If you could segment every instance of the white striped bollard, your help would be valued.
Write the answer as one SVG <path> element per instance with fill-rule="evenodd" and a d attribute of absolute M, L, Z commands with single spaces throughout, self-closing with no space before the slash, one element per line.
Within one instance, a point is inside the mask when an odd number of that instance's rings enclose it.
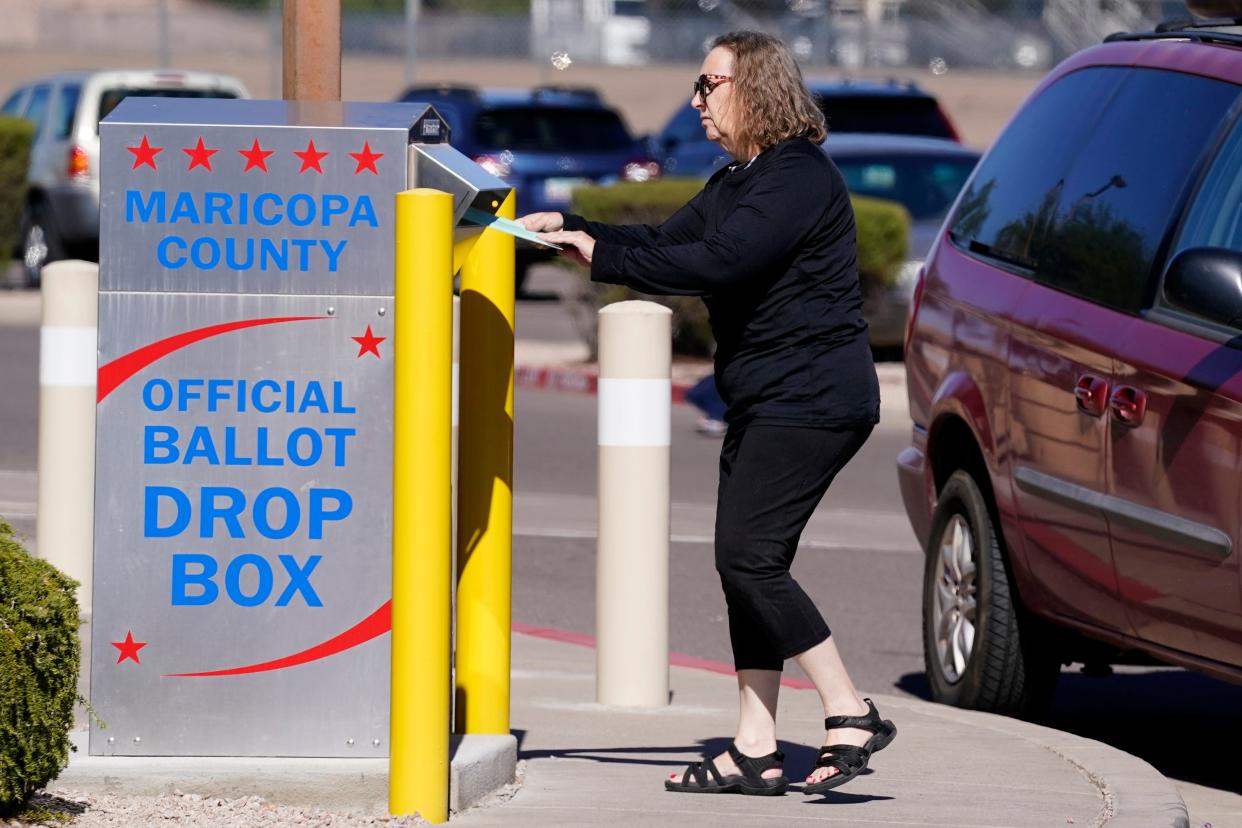
<path fill-rule="evenodd" d="M 668 640 L 668 554 L 670 527 L 669 464 L 671 385 L 671 310 L 649 301 L 625 301 L 607 306 L 599 312 L 598 444 L 599 448 L 599 522 L 597 576 L 597 702 L 604 704 L 641 707 L 666 706 L 669 702 Z"/>
<path fill-rule="evenodd" d="M 37 554 L 80 583 L 78 598 L 82 618 L 89 618 L 91 605 L 97 361 L 98 266 L 81 260 L 50 263 L 44 270 L 42 281 L 42 324 L 40 336 L 38 450 L 38 482 L 36 534 Z"/>

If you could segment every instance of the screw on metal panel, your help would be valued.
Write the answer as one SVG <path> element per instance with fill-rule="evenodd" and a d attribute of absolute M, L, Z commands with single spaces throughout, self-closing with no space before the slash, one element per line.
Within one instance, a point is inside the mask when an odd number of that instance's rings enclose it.
<path fill-rule="evenodd" d="M 373 747 L 379 747 L 381 743 L 380 739 L 377 738 L 372 740 L 372 743 Z"/>
<path fill-rule="evenodd" d="M 136 735 L 133 739 L 133 743 L 137 744 L 141 742 L 141 737 Z"/>
<path fill-rule="evenodd" d="M 350 738 L 346 740 L 346 745 L 351 747 L 354 746 L 355 742 L 354 738 Z"/>
<path fill-rule="evenodd" d="M 386 308 L 382 307 L 381 306 L 378 310 L 378 315 L 381 317 L 385 316 L 386 312 Z"/>
<path fill-rule="evenodd" d="M 107 742 L 110 744 L 115 743 L 115 737 L 111 736 L 107 737 Z"/>
<path fill-rule="evenodd" d="M 327 308 L 327 315 L 331 316 L 335 316 L 336 311 L 335 307 L 331 306 Z"/>

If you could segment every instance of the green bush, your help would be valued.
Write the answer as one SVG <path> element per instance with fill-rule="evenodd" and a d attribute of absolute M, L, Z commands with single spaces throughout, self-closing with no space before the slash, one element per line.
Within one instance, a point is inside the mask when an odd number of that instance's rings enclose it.
<path fill-rule="evenodd" d="M 615 224 L 660 224 L 702 188 L 704 181 L 694 178 L 668 178 L 655 182 L 579 187 L 573 193 L 572 211 L 589 219 Z M 902 205 L 895 202 L 856 196 L 852 198 L 856 219 L 860 277 L 864 282 L 873 281 L 887 285 L 894 281 L 906 256 L 908 241 L 909 215 Z M 592 285 L 587 295 L 586 307 L 578 309 L 580 331 L 589 331 L 591 327 L 586 317 L 605 305 L 628 299 L 643 298 L 668 306 L 672 310 L 673 346 L 675 352 L 692 356 L 711 356 L 713 345 L 705 305 L 696 297 L 651 296 L 613 285 Z M 594 357 L 596 343 L 591 333 L 586 337 Z"/>
<path fill-rule="evenodd" d="M 78 607 L 74 592 L 77 584 L 47 562 L 30 556 L 22 547 L 9 525 L 0 519 L 0 817 L 16 813 L 31 796 L 57 777 L 68 761 L 70 729 L 73 725 L 79 667 Z"/>
<path fill-rule="evenodd" d="M 21 215 L 26 193 L 26 180 L 30 149 L 34 134 L 33 124 L 26 120 L 0 116 L 0 272 L 6 266 L 11 253 L 16 247 L 20 226 Z"/>

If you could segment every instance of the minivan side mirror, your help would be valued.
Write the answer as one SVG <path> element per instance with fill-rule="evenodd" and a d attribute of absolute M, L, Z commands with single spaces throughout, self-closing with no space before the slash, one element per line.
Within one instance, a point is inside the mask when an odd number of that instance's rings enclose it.
<path fill-rule="evenodd" d="M 1242 252 L 1216 247 L 1198 247 L 1181 251 L 1170 264 L 1164 282 L 1164 293 L 1170 303 L 1201 316 L 1234 327 L 1242 327 Z"/>

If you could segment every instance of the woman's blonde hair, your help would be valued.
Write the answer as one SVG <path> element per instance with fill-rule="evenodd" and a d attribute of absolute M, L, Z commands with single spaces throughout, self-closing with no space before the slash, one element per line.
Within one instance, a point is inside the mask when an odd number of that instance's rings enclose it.
<path fill-rule="evenodd" d="M 734 55 L 733 90 L 730 105 L 735 107 L 734 130 L 738 146 L 762 151 L 788 138 L 803 137 L 815 143 L 821 143 L 828 135 L 824 116 L 806 87 L 799 68 L 788 48 L 780 39 L 767 34 L 751 31 L 736 31 L 717 37 L 710 48 L 725 47 Z"/>

